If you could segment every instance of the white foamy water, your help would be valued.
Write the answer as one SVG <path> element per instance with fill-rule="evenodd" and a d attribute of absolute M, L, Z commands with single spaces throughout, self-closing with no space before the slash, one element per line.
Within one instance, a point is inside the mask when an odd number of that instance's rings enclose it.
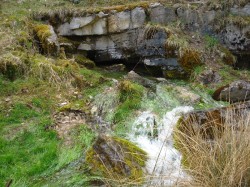
<path fill-rule="evenodd" d="M 178 180 L 188 177 L 183 171 L 181 167 L 181 155 L 173 146 L 173 139 L 172 135 L 173 133 L 173 129 L 181 115 L 185 113 L 189 112 L 193 110 L 193 108 L 188 106 L 184 106 L 182 107 L 175 107 L 172 111 L 168 112 L 164 115 L 162 119 L 158 119 L 157 115 L 154 114 L 148 111 L 141 113 L 141 114 L 134 123 L 132 128 L 132 132 L 129 136 L 131 141 L 135 142 L 139 147 L 146 151 L 148 155 L 148 159 L 146 163 L 146 168 L 147 172 L 150 177 L 150 186 L 170 186 L 176 184 Z"/>

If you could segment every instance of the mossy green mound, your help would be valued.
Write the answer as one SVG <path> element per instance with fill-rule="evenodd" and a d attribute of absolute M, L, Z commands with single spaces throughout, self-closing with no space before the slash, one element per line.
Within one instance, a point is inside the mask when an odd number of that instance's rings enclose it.
<path fill-rule="evenodd" d="M 78 64 L 90 69 L 94 68 L 95 67 L 95 63 L 94 62 L 83 55 L 79 54 L 78 54 L 76 55 L 75 56 L 75 60 Z"/>
<path fill-rule="evenodd" d="M 143 167 L 145 166 L 145 162 L 147 157 L 145 152 L 130 142 L 124 139 L 116 137 L 109 137 L 105 136 L 103 137 L 99 137 L 91 149 L 87 152 L 86 157 L 86 162 L 90 165 L 92 173 L 97 173 L 103 176 L 109 180 L 117 181 L 118 180 L 126 182 L 131 181 L 138 182 L 142 182 L 143 172 Z"/>

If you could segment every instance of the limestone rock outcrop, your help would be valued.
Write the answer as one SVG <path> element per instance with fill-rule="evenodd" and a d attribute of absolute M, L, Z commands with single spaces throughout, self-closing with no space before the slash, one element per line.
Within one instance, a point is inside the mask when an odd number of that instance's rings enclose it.
<path fill-rule="evenodd" d="M 180 19 L 183 29 L 189 31 L 197 31 L 203 34 L 211 34 L 217 38 L 228 48 L 235 53 L 249 52 L 250 48 L 250 42 L 249 35 L 250 25 L 245 25 L 241 26 L 234 23 L 234 22 L 223 25 L 219 25 L 219 31 L 215 31 L 219 24 L 217 19 L 228 14 L 223 10 L 207 9 L 203 7 L 202 3 L 198 3 L 196 8 L 190 6 L 185 4 L 163 5 L 159 3 L 148 4 L 148 6 L 134 6 L 117 9 L 104 9 L 98 12 L 78 12 L 74 13 L 66 11 L 59 15 L 50 16 L 46 15 L 44 17 L 40 15 L 38 19 L 44 21 L 49 22 L 54 28 L 59 38 L 66 38 L 72 41 L 72 45 L 67 42 L 67 46 L 74 46 L 70 51 L 77 51 L 86 55 L 92 60 L 99 64 L 112 61 L 114 62 L 121 61 L 124 63 L 140 63 L 151 68 L 157 67 L 166 78 L 185 78 L 190 72 L 181 61 L 178 55 L 178 47 L 175 51 L 175 55 L 169 56 L 173 49 L 166 48 L 166 40 L 170 38 L 170 33 L 164 29 L 165 26 L 177 24 Z M 230 11 L 249 16 L 249 3 L 242 9 L 233 7 Z M 197 59 L 197 55 L 191 54 Z M 192 61 L 191 64 L 197 64 Z M 65 45 L 65 41 L 61 46 Z"/>

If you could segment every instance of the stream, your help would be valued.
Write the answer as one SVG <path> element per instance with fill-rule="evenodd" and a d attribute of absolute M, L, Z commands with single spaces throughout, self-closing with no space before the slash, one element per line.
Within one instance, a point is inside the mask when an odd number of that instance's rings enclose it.
<path fill-rule="evenodd" d="M 181 115 L 188 112 L 192 111 L 194 107 L 186 106 L 179 106 L 168 112 L 159 120 L 156 115 L 149 111 L 142 112 L 142 113 L 135 121 L 132 126 L 132 133 L 129 134 L 129 139 L 136 144 L 145 151 L 146 151 L 148 155 L 148 159 L 146 163 L 146 171 L 150 177 L 149 176 L 148 181 L 151 185 L 164 186 L 171 186 L 177 183 L 178 180 L 183 179 L 188 177 L 182 169 L 181 166 L 181 154 L 174 148 L 173 137 L 173 129 Z"/>

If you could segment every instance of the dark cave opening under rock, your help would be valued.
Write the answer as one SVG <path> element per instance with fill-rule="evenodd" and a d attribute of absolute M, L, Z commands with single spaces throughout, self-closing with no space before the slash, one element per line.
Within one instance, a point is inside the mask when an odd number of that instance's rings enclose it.
<path fill-rule="evenodd" d="M 146 76 L 163 77 L 163 73 L 161 67 L 152 66 L 148 66 L 144 64 L 142 58 L 138 57 L 133 57 L 126 59 L 116 59 L 104 61 L 96 61 L 96 52 L 92 51 L 88 51 L 90 52 L 87 52 L 87 58 L 88 58 L 95 62 L 96 66 L 105 68 L 108 67 L 120 64 L 122 64 L 126 67 L 124 71 L 130 72 L 128 71 L 134 71 L 140 75 L 142 76 Z"/>
<path fill-rule="evenodd" d="M 235 69 L 244 70 L 250 70 L 250 53 L 246 53 L 248 54 L 234 54 L 237 58 L 237 60 L 234 66 Z"/>

